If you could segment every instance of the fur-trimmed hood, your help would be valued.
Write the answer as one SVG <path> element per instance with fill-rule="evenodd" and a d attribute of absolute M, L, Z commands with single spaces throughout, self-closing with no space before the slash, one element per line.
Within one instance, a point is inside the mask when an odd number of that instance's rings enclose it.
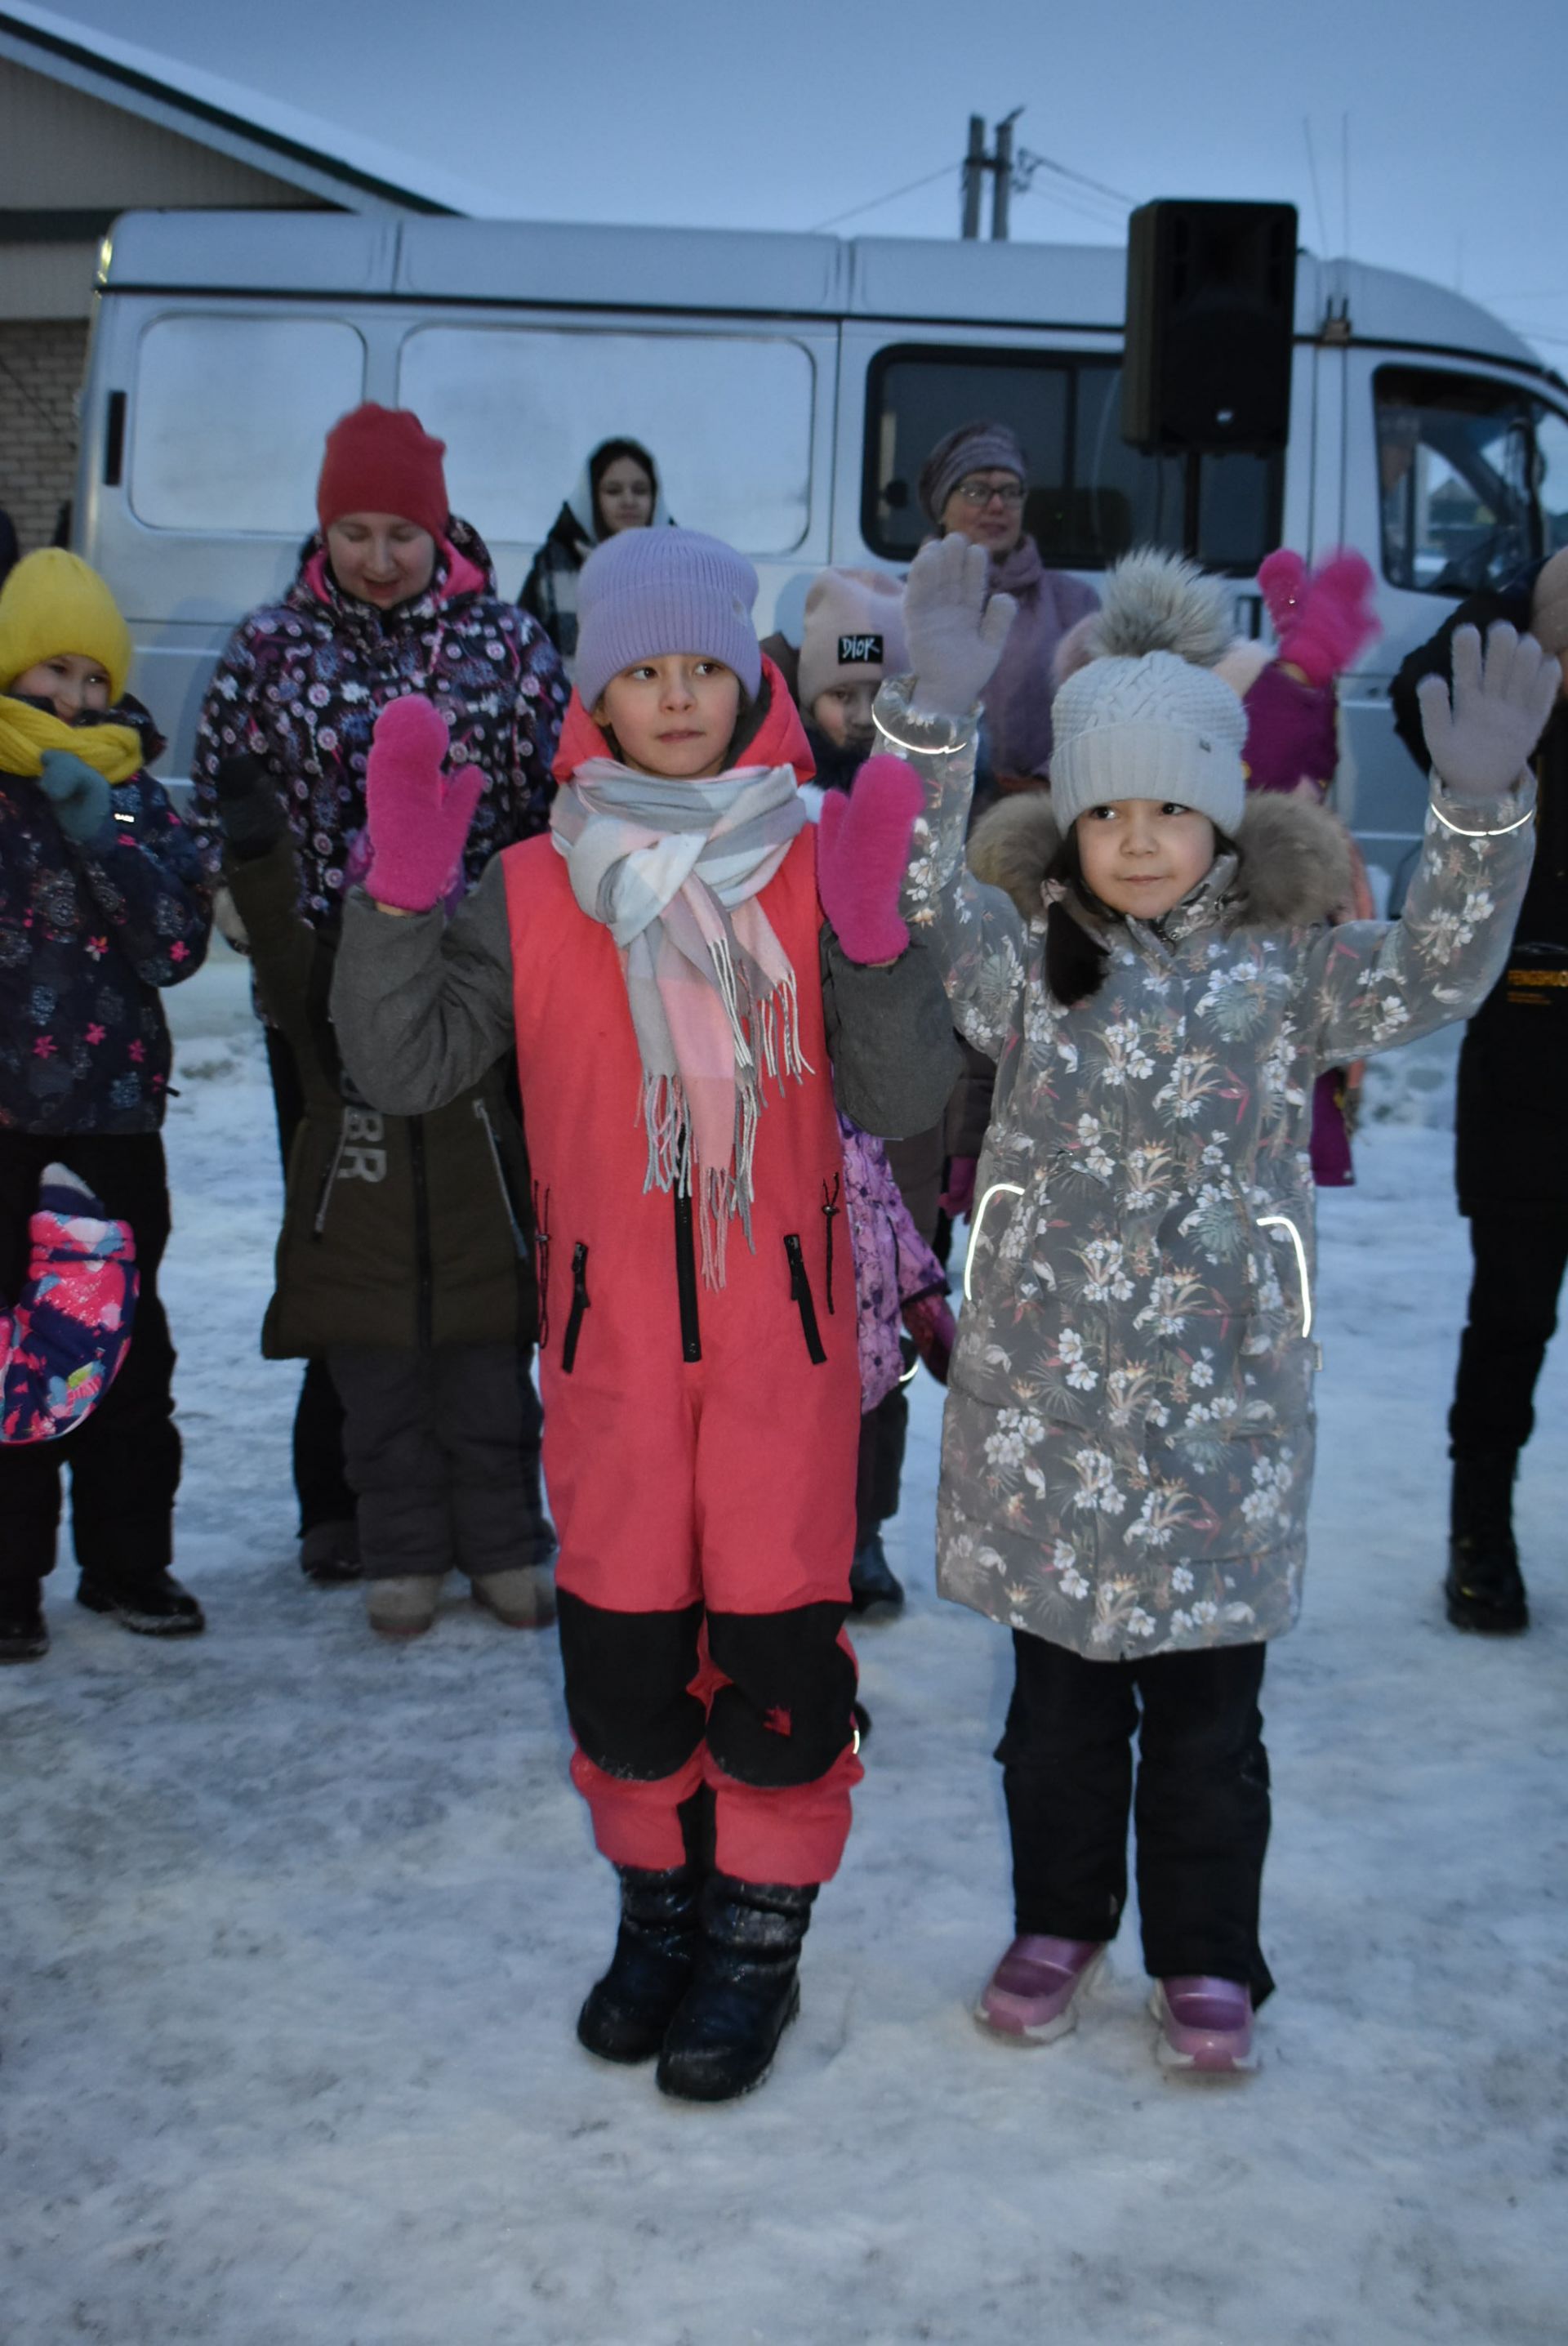
<path fill-rule="evenodd" d="M 1306 798 L 1256 794 L 1248 797 L 1237 840 L 1239 862 L 1225 910 L 1227 927 L 1293 928 L 1319 924 L 1348 908 L 1352 894 L 1353 865 L 1348 836 L 1335 816 Z M 1001 800 L 977 823 L 969 842 L 968 862 L 978 880 L 1006 892 L 1025 921 L 1041 915 L 1043 882 L 1062 840 L 1048 790 L 1017 793 Z"/>

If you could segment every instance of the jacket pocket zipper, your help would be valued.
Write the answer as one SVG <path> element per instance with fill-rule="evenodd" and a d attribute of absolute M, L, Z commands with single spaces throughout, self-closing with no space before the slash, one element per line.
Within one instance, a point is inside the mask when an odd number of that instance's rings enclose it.
<path fill-rule="evenodd" d="M 588 1248 L 585 1242 L 578 1241 L 574 1248 L 572 1263 L 573 1296 L 563 1343 L 562 1371 L 569 1375 L 574 1370 L 584 1315 L 590 1304 L 585 1274 Z"/>
<path fill-rule="evenodd" d="M 1008 1182 L 993 1182 L 984 1192 L 972 1216 L 969 1246 L 966 1253 L 963 1276 L 963 1297 L 966 1301 L 972 1300 L 971 1276 L 987 1211 L 993 1198 L 1000 1194 L 1010 1194 L 1020 1198 L 1024 1194 L 1023 1185 Z"/>
<path fill-rule="evenodd" d="M 692 1198 L 677 1188 L 672 1192 L 675 1225 L 675 1253 L 682 1357 L 689 1364 L 702 1359 L 699 1321 Z"/>
<path fill-rule="evenodd" d="M 518 1259 L 525 1258 L 527 1250 L 526 1239 L 518 1220 L 506 1178 L 497 1136 L 484 1099 L 475 1099 L 473 1105 L 475 1116 L 483 1127 Z"/>
<path fill-rule="evenodd" d="M 1257 1225 L 1260 1229 L 1280 1228 L 1288 1231 L 1295 1251 L 1300 1294 L 1301 1325 L 1299 1332 L 1303 1341 L 1310 1337 L 1313 1322 L 1313 1305 L 1308 1279 L 1306 1250 L 1298 1226 L 1291 1218 L 1283 1214 L 1258 1217 Z"/>
<path fill-rule="evenodd" d="M 784 1242 L 790 1275 L 790 1297 L 799 1309 L 809 1357 L 814 1365 L 823 1365 L 828 1358 L 821 1339 L 799 1237 L 796 1233 L 785 1236 Z"/>
<path fill-rule="evenodd" d="M 337 1144 L 320 1193 L 313 1226 L 313 1236 L 319 1239 L 322 1237 L 332 1197 L 333 1188 L 347 1145 L 348 1136 L 348 1117 L 346 1109 L 341 1119 Z"/>

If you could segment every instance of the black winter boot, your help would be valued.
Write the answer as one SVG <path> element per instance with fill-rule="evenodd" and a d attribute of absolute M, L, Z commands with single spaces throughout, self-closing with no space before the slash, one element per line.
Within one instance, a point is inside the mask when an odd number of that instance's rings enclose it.
<path fill-rule="evenodd" d="M 610 1969 L 593 1987 L 579 2014 L 576 2034 L 585 2048 L 604 2059 L 632 2065 L 647 2060 L 660 2050 L 669 2022 L 691 1984 L 698 1927 L 697 1904 L 702 1875 L 693 1865 L 662 1870 L 619 1867 L 622 1914 Z"/>
<path fill-rule="evenodd" d="M 661 2091 L 677 2097 L 709 2103 L 747 2094 L 765 2079 L 782 2033 L 799 2008 L 798 1963 L 818 1887 L 752 1883 L 718 1873 L 705 1885 L 696 1976 L 666 2033 L 656 2079 Z"/>
<path fill-rule="evenodd" d="M 206 1627 L 199 1602 L 166 1570 L 142 1576 L 133 1582 L 115 1581 L 83 1570 L 76 1593 L 76 1602 L 89 1611 L 111 1617 L 135 1634 L 163 1637 L 199 1635 Z"/>
<path fill-rule="evenodd" d="M 48 1650 L 48 1635 L 42 1606 L 40 1584 L 35 1582 L 0 1592 L 0 1663 L 25 1662 L 41 1658 Z"/>
<path fill-rule="evenodd" d="M 1448 1618 L 1457 1627 L 1495 1634 L 1521 1632 L 1529 1627 L 1528 1606 L 1512 1523 L 1512 1487 L 1517 1464 L 1516 1453 L 1456 1454 L 1453 1462 L 1450 1562 L 1445 1582 Z"/>

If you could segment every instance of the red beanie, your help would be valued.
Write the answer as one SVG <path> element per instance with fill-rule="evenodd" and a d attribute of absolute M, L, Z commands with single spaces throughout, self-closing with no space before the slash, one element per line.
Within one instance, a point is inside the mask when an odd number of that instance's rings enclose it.
<path fill-rule="evenodd" d="M 317 492 L 317 515 L 323 532 L 342 516 L 358 513 L 389 514 L 416 524 L 439 540 L 447 531 L 449 506 L 443 467 L 444 444 L 426 434 L 414 413 L 367 403 L 341 418 L 329 433 Z"/>

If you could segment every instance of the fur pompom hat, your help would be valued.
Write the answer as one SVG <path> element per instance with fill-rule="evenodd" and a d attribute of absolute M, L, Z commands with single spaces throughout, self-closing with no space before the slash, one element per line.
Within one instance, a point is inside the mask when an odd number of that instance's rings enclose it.
<path fill-rule="evenodd" d="M 1225 586 L 1181 557 L 1144 549 L 1127 556 L 1107 575 L 1102 607 L 1086 631 L 1088 658 L 1063 685 L 1053 704 L 1052 802 L 1062 830 L 1092 807 L 1130 798 L 1176 801 L 1207 815 L 1221 832 L 1234 837 L 1245 805 L 1247 720 L 1237 694 L 1213 670 L 1232 639 Z"/>

